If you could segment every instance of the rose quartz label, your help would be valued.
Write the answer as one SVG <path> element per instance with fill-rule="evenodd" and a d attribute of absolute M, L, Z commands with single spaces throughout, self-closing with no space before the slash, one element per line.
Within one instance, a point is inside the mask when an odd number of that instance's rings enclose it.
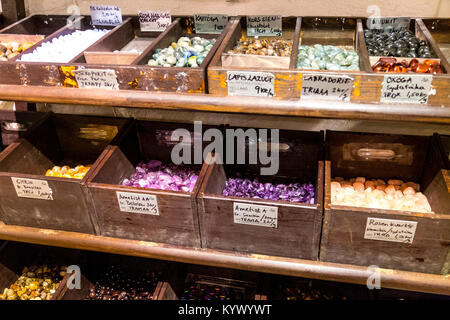
<path fill-rule="evenodd" d="M 415 234 L 417 226 L 417 222 L 413 221 L 395 220 L 374 218 L 368 217 L 364 237 L 365 239 L 374 240 L 389 241 L 393 242 L 408 243 L 412 245 Z"/>

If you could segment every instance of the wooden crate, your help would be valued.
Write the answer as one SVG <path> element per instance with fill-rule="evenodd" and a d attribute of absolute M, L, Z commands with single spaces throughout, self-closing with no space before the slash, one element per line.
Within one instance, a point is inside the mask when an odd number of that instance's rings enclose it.
<path fill-rule="evenodd" d="M 0 145 L 7 146 L 13 142 L 17 139 L 24 136 L 24 135 L 28 130 L 32 129 L 32 126 L 46 115 L 45 113 L 34 112 L 28 111 L 24 112 L 18 111 L 0 111 L 1 135 L 1 141 Z"/>
<path fill-rule="evenodd" d="M 302 300 L 300 294 L 296 289 L 308 296 L 319 294 L 319 297 L 303 300 L 338 301 L 347 300 L 345 301 L 373 300 L 373 291 L 368 289 L 366 285 L 361 285 L 319 280 L 293 277 L 277 276 L 270 275 L 268 281 L 271 285 L 268 300 L 282 301 L 291 300 L 297 300 L 291 297 L 295 295 L 298 300 Z"/>
<path fill-rule="evenodd" d="M 82 265 L 86 264 L 86 257 L 82 251 L 72 249 L 52 247 L 40 246 L 36 245 L 5 241 L 0 248 L 0 292 L 3 293 L 4 289 L 10 287 L 22 274 L 24 267 L 29 267 L 33 265 L 61 266 Z M 63 278 L 55 293 L 52 295 L 51 300 L 60 300 L 61 298 L 68 289 L 67 283 L 71 274 L 66 274 Z"/>
<path fill-rule="evenodd" d="M 198 201 L 202 247 L 214 249 L 306 259 L 317 260 L 322 216 L 323 176 L 323 162 L 322 158 L 323 138 L 323 132 L 314 132 L 279 130 L 279 172 L 272 176 L 260 176 L 261 164 L 251 165 L 246 164 L 238 165 L 212 163 L 208 165 L 198 196 Z M 252 179 L 257 176 L 261 182 L 282 183 L 303 182 L 307 180 L 315 185 L 315 204 L 303 204 L 284 201 L 277 201 L 226 196 L 221 195 L 228 177 L 234 176 L 233 172 L 240 172 L 243 178 Z M 234 223 L 234 204 L 241 204 L 253 206 L 271 206 L 273 211 L 277 210 L 277 227 L 272 227 Z M 247 142 L 243 151 L 247 154 L 250 150 Z M 227 141 L 226 145 L 236 145 L 231 141 Z M 258 149 L 263 148 L 267 150 L 267 146 L 259 145 Z"/>
<path fill-rule="evenodd" d="M 351 101 L 379 101 L 379 92 L 374 91 L 369 77 L 372 72 L 368 60 L 367 54 L 361 45 L 361 40 L 364 36 L 361 28 L 357 28 L 357 20 L 353 18 L 342 19 L 325 17 L 319 18 L 305 17 L 301 18 L 283 17 L 283 34 L 288 38 L 294 41 L 293 48 L 288 69 L 272 67 L 249 68 L 244 65 L 240 67 L 225 67 L 222 63 L 222 56 L 232 48 L 242 35 L 246 36 L 246 23 L 245 16 L 235 20 L 230 31 L 208 67 L 208 73 L 209 93 L 220 95 L 228 95 L 227 76 L 227 71 L 255 71 L 272 73 L 275 77 L 274 97 L 284 99 L 301 97 L 303 73 L 318 75 L 352 75 L 355 79 L 355 88 L 352 93 Z M 305 70 L 297 69 L 298 44 L 311 45 L 317 44 L 332 45 L 355 48 L 360 57 L 360 71 L 341 71 Z"/>
<path fill-rule="evenodd" d="M 141 276 L 144 279 L 154 273 L 160 278 L 152 294 L 154 300 L 161 300 L 159 293 L 162 287 L 166 287 L 166 283 L 163 279 L 169 278 L 168 273 L 170 269 L 170 263 L 166 261 L 147 259 L 135 257 L 100 253 L 95 252 L 88 255 L 88 261 L 81 269 L 81 289 L 73 289 L 67 290 L 60 297 L 61 300 L 88 300 L 89 292 L 90 288 L 95 286 L 98 283 L 105 286 L 112 284 L 108 283 L 102 283 L 103 276 L 110 266 L 119 267 L 121 271 L 129 273 L 131 277 Z"/>
<path fill-rule="evenodd" d="M 135 172 L 136 165 L 141 161 L 159 160 L 164 164 L 172 163 L 171 156 L 172 148 L 179 142 L 172 142 L 170 138 L 173 131 L 180 128 L 188 130 L 192 137 L 194 126 L 190 124 L 143 121 L 136 121 L 132 127 L 125 133 L 116 147 L 112 147 L 105 151 L 103 160 L 88 181 L 88 186 L 94 202 L 101 235 L 123 238 L 157 242 L 194 247 L 200 247 L 200 237 L 197 212 L 196 197 L 204 168 L 200 165 L 193 165 L 192 168 L 198 170 L 199 177 L 193 192 L 170 191 L 122 186 L 120 185 L 125 178 L 129 178 L 131 174 Z M 118 192 L 127 192 L 143 196 L 147 195 L 156 197 L 159 215 L 121 211 L 118 201 Z M 194 156 L 194 144 L 191 145 L 192 164 Z M 203 131 L 211 127 L 203 126 Z"/>
<path fill-rule="evenodd" d="M 98 42 L 89 48 L 84 52 L 84 56 L 79 58 L 75 63 L 83 63 L 99 65 L 129 65 L 139 57 L 157 38 L 162 32 L 141 32 L 138 17 L 130 17 L 123 22 L 124 23 L 107 37 Z M 138 52 L 123 52 L 134 48 L 138 50 Z"/>
<path fill-rule="evenodd" d="M 25 136 L 10 145 L 0 155 L 0 220 L 7 224 L 89 233 L 93 234 L 96 229 L 96 222 L 92 220 L 91 212 L 93 209 L 91 200 L 84 185 L 94 168 L 87 173 L 83 180 L 51 177 L 45 177 L 46 171 L 56 165 L 64 165 L 75 166 L 81 163 L 85 165 L 91 163 L 95 166 L 101 159 L 101 153 L 127 123 L 128 119 L 122 119 L 67 115 L 50 114 Z M 34 182 L 33 186 L 39 189 L 38 197 L 32 198 L 18 196 L 13 181 L 17 178 L 27 183 Z"/>
<path fill-rule="evenodd" d="M 192 19 L 188 17 L 182 18 L 181 17 L 174 20 L 174 22 L 132 63 L 137 68 L 136 79 L 138 84 L 136 89 L 158 91 L 201 93 L 207 92 L 207 78 L 206 69 L 231 26 L 230 22 L 220 34 L 196 34 L 192 26 Z M 215 43 L 202 63 L 198 68 L 180 67 L 163 67 L 161 66 L 151 67 L 146 64 L 158 48 L 163 49 L 169 46 L 172 42 L 176 42 L 181 37 L 187 37 L 192 38 L 197 36 L 210 39 L 216 38 Z"/>
<path fill-rule="evenodd" d="M 122 24 L 115 27 L 98 27 L 112 30 L 110 32 L 86 49 L 87 55 L 90 62 L 96 62 L 99 55 L 104 58 L 106 53 L 110 60 L 105 60 L 101 63 L 86 63 L 85 52 L 81 52 L 68 63 L 36 62 L 18 62 L 19 56 L 7 62 L 0 64 L 0 72 L 6 71 L 9 75 L 8 79 L 0 78 L 0 84 L 14 84 L 48 86 L 78 87 L 73 71 L 81 68 L 113 70 L 116 75 L 119 88 L 123 90 L 130 89 L 153 91 L 192 92 L 202 93 L 206 91 L 206 68 L 228 29 L 227 28 L 220 34 L 195 34 L 192 27 L 192 17 L 178 17 L 173 22 L 164 32 L 139 32 L 139 22 L 137 16 L 125 16 Z M 182 36 L 192 37 L 197 36 L 218 39 L 209 54 L 198 68 L 160 67 L 151 67 L 146 64 L 156 49 L 169 46 L 171 42 L 176 41 Z M 136 35 L 140 37 L 154 40 L 139 56 L 131 60 L 130 55 L 126 55 L 126 61 L 111 52 L 123 48 Z M 73 31 L 66 26 L 60 29 L 26 51 L 30 52 L 42 43 Z M 81 30 L 92 28 L 90 16 L 80 16 Z M 89 57 L 91 52 L 96 52 L 93 61 Z"/>
<path fill-rule="evenodd" d="M 325 211 L 319 260 L 324 261 L 368 266 L 375 265 L 379 267 L 427 273 L 447 273 L 449 268 L 450 222 L 450 202 L 447 172 L 442 170 L 443 162 L 430 137 L 359 133 L 350 133 L 327 131 L 326 136 L 327 159 L 325 166 L 325 192 L 324 203 Z M 335 205 L 331 203 L 331 193 L 330 180 L 335 177 L 353 178 L 359 176 L 377 179 L 398 179 L 420 183 L 421 191 L 426 195 L 434 213 L 420 213 Z M 369 218 L 374 218 L 417 222 L 415 234 L 411 243 L 365 239 L 366 224 Z M 364 148 L 379 150 L 392 150 L 395 157 L 384 158 L 358 156 L 358 151 Z"/>
<path fill-rule="evenodd" d="M 422 19 L 411 19 L 410 25 L 410 29 L 419 39 L 427 41 L 427 43 L 432 50 L 436 55 L 437 58 L 433 59 L 439 61 L 444 72 L 444 74 L 437 75 L 433 75 L 433 79 L 431 85 L 436 90 L 435 94 L 430 94 L 428 98 L 428 105 L 433 105 L 445 107 L 448 105 L 448 98 L 450 94 L 450 65 L 448 61 Z M 374 73 L 373 78 L 376 91 L 381 91 L 383 81 L 383 77 L 377 79 L 375 75 L 394 74 L 392 73 L 381 73 Z M 367 19 L 362 19 L 358 21 L 358 28 L 362 30 L 366 28 L 366 23 Z M 364 36 L 362 33 L 362 39 L 361 43 L 362 49 L 368 55 Z M 371 66 L 377 62 L 380 57 L 369 57 Z M 409 58 L 397 57 L 398 62 L 404 59 L 408 61 L 410 60 Z"/>
<path fill-rule="evenodd" d="M 267 295 L 264 289 L 266 284 L 264 283 L 265 277 L 259 273 L 231 269 L 221 268 L 215 268 L 196 265 L 177 264 L 173 264 L 170 273 L 171 276 L 163 285 L 159 294 L 160 300 L 190 300 L 188 299 L 183 299 L 186 291 L 191 286 L 197 287 L 203 285 L 208 285 L 217 286 L 224 289 L 229 289 L 236 294 L 235 300 L 267 300 Z"/>

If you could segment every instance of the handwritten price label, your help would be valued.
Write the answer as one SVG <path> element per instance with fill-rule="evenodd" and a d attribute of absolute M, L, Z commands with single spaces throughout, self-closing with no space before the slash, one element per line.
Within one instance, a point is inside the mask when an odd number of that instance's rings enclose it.
<path fill-rule="evenodd" d="M 116 74 L 114 70 L 104 69 L 79 69 L 74 71 L 74 74 L 79 88 L 102 89 L 119 90 L 119 86 Z"/>
<path fill-rule="evenodd" d="M 412 103 L 427 104 L 429 96 L 431 92 L 431 83 L 433 78 L 432 75 L 385 75 L 383 81 L 380 101 L 383 103 Z"/>
<path fill-rule="evenodd" d="M 136 193 L 122 192 L 116 191 L 120 211 L 125 212 L 135 213 L 142 214 L 159 215 L 158 203 L 157 198 L 155 195 L 144 194 Z"/>
<path fill-rule="evenodd" d="M 389 32 L 402 30 L 409 29 L 410 23 L 410 17 L 369 17 L 367 20 L 367 25 L 368 29 L 375 30 L 388 33 Z"/>
<path fill-rule="evenodd" d="M 247 36 L 282 36 L 282 16 L 247 16 Z"/>
<path fill-rule="evenodd" d="M 274 76 L 272 73 L 258 72 L 234 71 L 228 71 L 227 74 L 228 96 L 243 96 L 266 97 L 270 98 L 274 97 Z"/>
<path fill-rule="evenodd" d="M 417 222 L 413 221 L 395 220 L 373 218 L 369 217 L 367 220 L 366 228 L 364 237 L 365 239 L 395 242 L 412 244 L 413 242 L 417 226 Z"/>
<path fill-rule="evenodd" d="M 228 22 L 228 15 L 212 14 L 196 14 L 194 17 L 196 33 L 203 34 L 220 34 L 225 28 Z"/>
<path fill-rule="evenodd" d="M 20 197 L 38 199 L 49 200 L 53 200 L 52 194 L 53 194 L 52 190 L 49 186 L 47 181 L 34 179 L 19 178 L 11 177 L 12 181 L 16 191 L 17 196 Z"/>
<path fill-rule="evenodd" d="M 233 202 L 234 216 L 234 223 L 241 224 L 253 225 L 273 228 L 277 228 L 278 208 L 279 207 L 256 205 L 252 204 Z"/>
<path fill-rule="evenodd" d="M 160 32 L 165 30 L 172 22 L 170 12 L 166 11 L 140 11 L 138 14 L 139 18 L 140 26 L 141 31 L 146 32 Z"/>
<path fill-rule="evenodd" d="M 122 23 L 122 15 L 121 10 L 118 6 L 100 5 L 92 5 L 90 6 L 92 25 L 112 26 L 116 26 Z"/>
<path fill-rule="evenodd" d="M 303 74 L 302 87 L 302 92 L 301 99 L 317 99 L 349 101 L 353 88 L 353 84 L 354 78 L 349 76 L 325 75 L 307 74 Z"/>

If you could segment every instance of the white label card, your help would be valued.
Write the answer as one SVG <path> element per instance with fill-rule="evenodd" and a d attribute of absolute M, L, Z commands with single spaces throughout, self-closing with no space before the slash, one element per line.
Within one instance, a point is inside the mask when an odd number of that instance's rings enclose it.
<path fill-rule="evenodd" d="M 104 5 L 92 5 L 90 6 L 92 25 L 112 26 L 116 26 L 122 23 L 122 15 L 121 10 L 118 6 Z"/>
<path fill-rule="evenodd" d="M 350 101 L 350 97 L 353 89 L 353 84 L 354 78 L 349 76 L 308 74 L 303 74 L 301 99 L 322 99 L 333 100 Z"/>
<path fill-rule="evenodd" d="M 196 14 L 194 17 L 195 25 L 195 29 L 196 33 L 201 34 L 220 34 L 225 28 L 228 22 L 228 15 L 214 14 Z"/>
<path fill-rule="evenodd" d="M 147 31 L 147 32 L 151 31 L 158 32 L 164 31 L 172 22 L 171 16 L 170 12 L 166 11 L 139 11 L 138 15 L 140 24 L 140 30 L 143 32 Z"/>
<path fill-rule="evenodd" d="M 227 71 L 227 78 L 228 96 L 243 96 L 266 97 L 274 97 L 274 81 L 275 77 L 272 73 L 260 72 L 234 71 Z"/>
<path fill-rule="evenodd" d="M 409 29 L 410 23 L 410 17 L 369 17 L 367 20 L 367 25 L 368 29 L 376 30 L 380 30 L 382 32 L 389 32 L 407 29 Z"/>
<path fill-rule="evenodd" d="M 374 218 L 368 217 L 364 237 L 365 239 L 387 241 L 395 242 L 406 243 L 412 244 L 414 238 L 417 225 L 417 222 L 413 221 L 395 220 Z"/>
<path fill-rule="evenodd" d="M 136 193 L 122 192 L 116 191 L 117 195 L 120 211 L 134 213 L 155 215 L 159 215 L 159 212 L 157 198 L 155 195 L 144 194 Z"/>
<path fill-rule="evenodd" d="M 381 102 L 394 103 L 413 103 L 426 104 L 428 101 L 428 96 L 432 93 L 431 84 L 433 77 L 432 75 L 421 75 L 403 74 L 401 75 L 385 75 L 382 85 L 381 98 Z"/>
<path fill-rule="evenodd" d="M 53 200 L 52 193 L 53 193 L 46 180 L 29 179 L 25 178 L 19 178 L 11 177 L 14 186 L 18 197 L 19 197 L 48 200 Z"/>
<path fill-rule="evenodd" d="M 115 90 L 119 90 L 119 86 L 116 74 L 114 70 L 104 69 L 80 69 L 73 71 L 79 88 L 104 89 Z"/>
<path fill-rule="evenodd" d="M 274 228 L 277 228 L 278 211 L 278 207 L 266 206 L 234 202 L 234 223 L 241 224 L 245 224 L 259 226 Z"/>
<path fill-rule="evenodd" d="M 247 16 L 247 36 L 282 36 L 282 16 L 257 16 Z"/>

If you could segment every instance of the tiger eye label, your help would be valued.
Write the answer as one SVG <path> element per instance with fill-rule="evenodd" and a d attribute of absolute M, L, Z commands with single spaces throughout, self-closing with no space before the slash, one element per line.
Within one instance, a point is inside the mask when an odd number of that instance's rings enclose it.
<path fill-rule="evenodd" d="M 380 102 L 385 103 L 406 103 L 427 104 L 429 95 L 433 93 L 431 89 L 432 75 L 415 75 L 407 74 L 397 75 L 391 74 L 393 75 L 385 75 L 382 86 Z"/>
<path fill-rule="evenodd" d="M 114 70 L 104 69 L 79 69 L 73 71 L 79 88 L 100 89 L 119 90 L 119 85 L 117 80 L 117 76 Z"/>
<path fill-rule="evenodd" d="M 353 78 L 349 76 L 328 75 L 310 74 L 303 74 L 301 98 L 304 99 L 319 99 L 349 101 L 353 88 Z"/>
<path fill-rule="evenodd" d="M 194 17 L 195 25 L 195 29 L 196 33 L 201 34 L 220 34 L 225 28 L 228 22 L 228 15 L 214 14 L 196 14 Z"/>
<path fill-rule="evenodd" d="M 135 213 L 142 214 L 159 215 L 158 203 L 157 198 L 155 195 L 144 194 L 136 193 L 122 192 L 116 191 L 120 211 L 125 212 Z"/>
<path fill-rule="evenodd" d="M 270 98 L 274 97 L 274 81 L 275 77 L 272 73 L 260 72 L 234 71 L 227 71 L 227 78 L 228 96 L 243 96 L 266 97 Z"/>
<path fill-rule="evenodd" d="M 282 16 L 263 16 L 257 15 L 259 16 L 247 16 L 247 36 L 282 36 Z"/>
<path fill-rule="evenodd" d="M 413 242 L 417 226 L 417 222 L 413 221 L 395 220 L 374 218 L 368 217 L 364 237 L 364 239 L 386 241 L 404 243 L 412 244 Z"/>
<path fill-rule="evenodd" d="M 278 211 L 278 207 L 251 204 L 234 202 L 233 204 L 234 216 L 234 223 L 239 224 L 244 224 L 258 226 L 273 228 L 277 228 Z"/>
<path fill-rule="evenodd" d="M 19 178 L 11 177 L 12 181 L 18 197 L 38 199 L 49 200 L 53 200 L 52 193 L 53 193 L 46 180 L 42 180 L 23 178 Z"/>

